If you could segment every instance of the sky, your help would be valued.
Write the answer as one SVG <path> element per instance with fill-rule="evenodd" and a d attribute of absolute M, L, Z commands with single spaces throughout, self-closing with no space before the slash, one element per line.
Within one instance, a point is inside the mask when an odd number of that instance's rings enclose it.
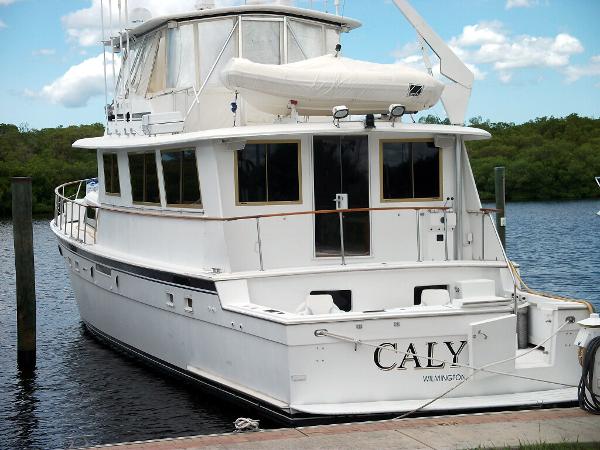
<path fill-rule="evenodd" d="M 542 116 L 560 117 L 573 113 L 598 118 L 600 112 L 600 0 L 411 0 L 411 4 L 474 72 L 475 82 L 467 116 L 499 121 L 521 123 Z M 39 128 L 103 122 L 104 85 L 100 27 L 99 0 L 0 0 L 0 122 Z M 424 69 L 415 33 L 391 0 L 342 0 L 342 14 L 362 21 L 363 26 L 342 37 L 343 53 L 348 57 L 383 63 L 401 63 Z M 129 0 L 130 9 L 141 5 L 151 10 L 154 16 L 193 8 L 197 0 Z M 296 6 L 332 11 L 334 0 L 295 0 Z M 427 112 L 444 117 L 443 109 L 438 105 Z M 218 4 L 232 4 L 237 0 L 216 0 Z"/>

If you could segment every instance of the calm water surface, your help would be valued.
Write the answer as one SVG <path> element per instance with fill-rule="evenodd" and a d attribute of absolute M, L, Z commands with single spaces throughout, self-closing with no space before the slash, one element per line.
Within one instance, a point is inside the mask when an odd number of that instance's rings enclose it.
<path fill-rule="evenodd" d="M 82 328 L 62 258 L 58 255 L 56 242 L 45 221 L 35 221 L 34 228 L 37 302 L 38 306 L 38 363 L 35 377 L 29 380 L 19 377 L 16 367 L 15 295 L 12 226 L 11 222 L 0 222 L 0 449 L 27 449 L 68 447 L 185 435 L 224 432 L 231 431 L 234 418 L 244 414 L 257 415 L 229 405 L 191 388 L 157 374 L 102 346 L 86 334 Z M 590 300 L 600 309 L 600 217 L 595 214 L 600 208 L 600 201 L 577 201 L 577 202 L 509 204 L 507 209 L 508 223 L 507 232 L 508 252 L 511 258 L 520 263 L 525 281 L 533 288 Z"/>

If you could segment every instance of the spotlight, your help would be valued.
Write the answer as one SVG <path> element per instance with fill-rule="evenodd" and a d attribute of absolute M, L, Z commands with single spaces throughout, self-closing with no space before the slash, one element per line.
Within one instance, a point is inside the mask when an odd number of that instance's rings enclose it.
<path fill-rule="evenodd" d="M 333 118 L 337 120 L 339 120 L 345 118 L 349 115 L 349 110 L 346 106 L 342 105 L 340 106 L 335 106 L 332 110 Z"/>
<path fill-rule="evenodd" d="M 396 118 L 402 117 L 405 114 L 406 110 L 405 106 L 398 104 L 391 104 L 389 108 L 389 113 L 391 117 Z"/>

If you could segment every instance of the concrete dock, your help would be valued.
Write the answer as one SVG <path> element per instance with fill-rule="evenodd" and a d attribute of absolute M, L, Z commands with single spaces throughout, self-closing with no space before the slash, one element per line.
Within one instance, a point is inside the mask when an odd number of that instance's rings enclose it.
<path fill-rule="evenodd" d="M 115 448 L 131 450 L 157 450 L 232 449 L 236 450 L 331 449 L 454 449 L 503 447 L 524 444 L 578 442 L 600 442 L 600 417 L 585 412 L 578 408 L 560 408 L 520 411 L 457 415 L 332 425 L 291 428 L 242 433 L 197 436 L 107 445 L 94 448 Z"/>

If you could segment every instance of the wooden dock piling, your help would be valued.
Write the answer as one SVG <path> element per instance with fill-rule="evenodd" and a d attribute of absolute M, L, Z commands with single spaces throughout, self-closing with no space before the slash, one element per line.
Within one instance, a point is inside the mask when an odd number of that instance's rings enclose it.
<path fill-rule="evenodd" d="M 505 225 L 506 225 L 505 212 L 505 167 L 495 167 L 495 193 L 496 209 L 498 210 L 496 213 L 496 227 L 501 241 L 504 248 L 506 248 Z"/>
<path fill-rule="evenodd" d="M 16 281 L 17 323 L 17 362 L 19 370 L 25 373 L 31 373 L 35 369 L 36 361 L 36 311 L 35 278 L 33 246 L 32 217 L 32 196 L 31 177 L 15 177 L 11 179 L 12 191 L 12 210 Z"/>

